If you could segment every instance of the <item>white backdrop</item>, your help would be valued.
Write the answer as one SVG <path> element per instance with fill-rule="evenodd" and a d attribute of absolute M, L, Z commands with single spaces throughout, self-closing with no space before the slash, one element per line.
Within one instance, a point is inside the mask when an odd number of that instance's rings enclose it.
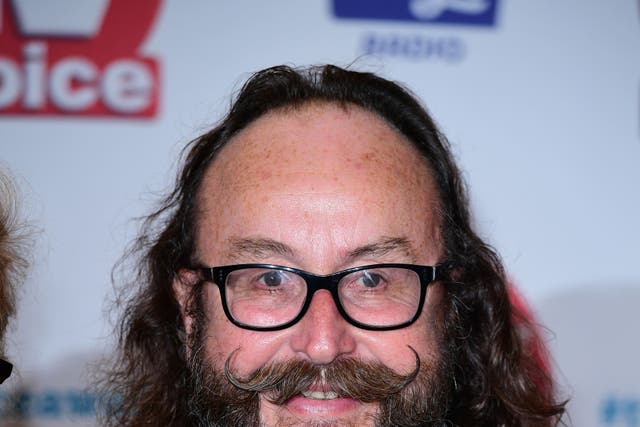
<path fill-rule="evenodd" d="M 274 64 L 356 63 L 356 68 L 371 70 L 409 85 L 424 101 L 454 145 L 455 152 L 469 182 L 478 228 L 503 256 L 508 271 L 549 331 L 548 337 L 574 425 L 584 427 L 640 427 L 640 345 L 639 341 L 640 259 L 640 133 L 640 22 L 637 2 L 630 0 L 541 0 L 389 1 L 309 0 L 164 1 L 154 14 L 155 0 L 0 0 L 0 167 L 11 169 L 21 185 L 25 214 L 40 228 L 30 276 L 22 291 L 17 320 L 9 339 L 9 354 L 18 371 L 0 390 L 0 425 L 27 426 L 95 425 L 86 386 L 86 364 L 108 349 L 110 328 L 105 319 L 104 300 L 111 293 L 110 270 L 137 227 L 130 219 L 148 212 L 158 193 L 172 183 L 180 147 L 216 122 L 229 103 L 230 95 L 251 72 Z"/>

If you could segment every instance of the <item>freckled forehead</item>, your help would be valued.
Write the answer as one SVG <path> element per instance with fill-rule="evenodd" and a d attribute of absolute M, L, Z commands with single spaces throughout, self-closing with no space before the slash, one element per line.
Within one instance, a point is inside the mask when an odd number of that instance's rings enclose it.
<path fill-rule="evenodd" d="M 405 137 L 375 115 L 355 106 L 344 107 L 325 103 L 314 103 L 295 109 L 278 110 L 261 117 L 239 133 L 219 154 L 208 174 L 221 188 L 228 189 L 249 186 L 260 186 L 268 182 L 273 184 L 280 180 L 289 184 L 297 182 L 302 185 L 313 183 L 313 191 L 320 191 L 324 187 L 351 185 L 354 180 L 366 179 L 369 185 L 382 185 L 381 190 L 393 187 L 410 185 L 429 186 L 430 178 L 425 162 Z"/>

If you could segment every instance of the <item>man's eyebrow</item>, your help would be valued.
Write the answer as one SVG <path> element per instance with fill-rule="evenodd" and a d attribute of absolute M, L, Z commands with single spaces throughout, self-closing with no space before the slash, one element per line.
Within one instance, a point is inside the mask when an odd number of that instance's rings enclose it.
<path fill-rule="evenodd" d="M 289 258 L 293 258 L 295 254 L 292 248 L 281 242 L 267 238 L 236 238 L 229 240 L 229 257 L 235 260 L 245 262 L 248 260 L 260 260 L 275 255 Z M 347 253 L 347 262 L 355 261 L 364 257 L 382 257 L 389 254 L 400 254 L 407 258 L 409 262 L 413 262 L 417 259 L 414 247 L 406 237 L 385 237 L 374 243 L 361 246 Z"/>
<path fill-rule="evenodd" d="M 349 252 L 347 258 L 351 261 L 364 257 L 380 257 L 392 253 L 399 253 L 407 257 L 411 263 L 417 259 L 414 248 L 408 239 L 404 237 L 386 237 L 376 242 L 359 247 Z"/>
<path fill-rule="evenodd" d="M 234 259 L 239 260 L 245 260 L 249 259 L 258 260 L 266 258 L 275 255 L 287 257 L 293 257 L 293 251 L 290 247 L 283 243 L 269 238 L 239 238 L 237 239 L 230 239 L 230 251 L 229 256 Z"/>

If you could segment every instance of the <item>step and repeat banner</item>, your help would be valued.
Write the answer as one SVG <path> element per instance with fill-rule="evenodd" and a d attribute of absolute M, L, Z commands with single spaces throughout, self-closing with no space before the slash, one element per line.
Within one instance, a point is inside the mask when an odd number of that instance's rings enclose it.
<path fill-rule="evenodd" d="M 134 219 L 150 211 L 159 194 L 171 184 L 182 146 L 217 122 L 241 84 L 252 72 L 276 64 L 302 65 L 330 63 L 373 71 L 408 85 L 423 100 L 451 141 L 470 188 L 477 227 L 502 255 L 511 278 L 544 325 L 562 395 L 570 397 L 570 423 L 582 427 L 640 427 L 640 313 L 640 13 L 636 0 L 277 0 L 193 1 L 164 0 L 0 0 L 0 169 L 10 170 L 21 192 L 22 215 L 34 226 L 36 238 L 28 280 L 20 290 L 18 312 L 8 339 L 8 357 L 17 365 L 14 375 L 0 387 L 0 426 L 95 426 L 90 376 L 112 345 L 110 308 L 112 268 L 139 226 Z"/>

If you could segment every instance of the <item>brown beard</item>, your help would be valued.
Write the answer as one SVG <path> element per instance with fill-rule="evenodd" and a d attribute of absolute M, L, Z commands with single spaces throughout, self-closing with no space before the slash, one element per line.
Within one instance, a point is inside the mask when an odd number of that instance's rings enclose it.
<path fill-rule="evenodd" d="M 372 419 L 372 424 L 379 427 L 392 426 L 396 427 L 425 426 L 439 427 L 449 425 L 445 419 L 451 396 L 452 369 L 445 351 L 441 352 L 439 360 L 432 364 L 421 363 L 417 353 L 410 347 L 416 358 L 416 368 L 407 375 L 399 374 L 381 363 L 365 361 L 354 358 L 341 358 L 328 365 L 319 366 L 304 360 L 295 359 L 284 362 L 271 363 L 260 368 L 245 378 L 236 378 L 229 368 L 230 362 L 235 352 L 230 355 L 225 364 L 225 371 L 214 368 L 204 355 L 204 343 L 200 337 L 194 337 L 199 344 L 193 348 L 189 362 L 189 376 L 187 380 L 188 406 L 193 426 L 206 427 L 241 426 L 259 426 L 259 399 L 261 394 L 272 403 L 282 405 L 313 384 L 323 384 L 326 390 L 364 402 L 379 402 L 379 409 Z M 319 421 L 316 425 L 332 425 Z"/>

